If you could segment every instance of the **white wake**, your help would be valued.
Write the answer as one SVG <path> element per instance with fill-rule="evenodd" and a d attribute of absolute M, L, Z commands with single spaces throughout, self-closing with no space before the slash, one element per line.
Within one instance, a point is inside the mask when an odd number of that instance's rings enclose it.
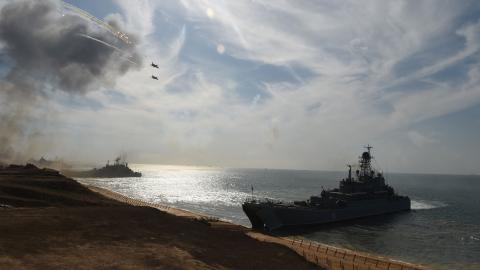
<path fill-rule="evenodd" d="M 438 208 L 445 207 L 449 205 L 443 202 L 437 201 L 415 200 L 412 200 L 411 203 L 411 209 L 416 210 L 424 210 Z"/>

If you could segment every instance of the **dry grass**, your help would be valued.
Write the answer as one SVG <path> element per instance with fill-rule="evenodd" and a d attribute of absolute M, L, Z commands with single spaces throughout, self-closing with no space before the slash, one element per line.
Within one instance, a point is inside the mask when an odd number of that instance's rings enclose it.
<path fill-rule="evenodd" d="M 16 168 L 15 170 L 0 169 L 0 203 L 15 206 L 17 208 L 0 208 L 0 269 L 318 269 L 288 248 L 277 244 L 260 242 L 249 237 L 241 230 L 232 230 L 214 226 L 206 226 L 208 222 L 199 222 L 187 217 L 176 216 L 148 207 L 130 206 L 102 196 L 85 188 L 73 180 L 49 172 L 44 174 L 41 170 Z"/>

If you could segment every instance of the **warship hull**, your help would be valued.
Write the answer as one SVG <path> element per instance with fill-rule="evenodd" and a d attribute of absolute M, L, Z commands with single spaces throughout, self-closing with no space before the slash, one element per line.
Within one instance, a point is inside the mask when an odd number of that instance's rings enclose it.
<path fill-rule="evenodd" d="M 251 222 L 253 228 L 258 229 L 275 230 L 295 227 L 310 226 L 338 222 L 367 217 L 410 210 L 411 204 L 409 197 L 400 197 L 393 199 L 386 198 L 355 201 L 350 202 L 346 207 L 330 209 L 270 203 L 253 201 L 243 203 L 242 207 Z"/>

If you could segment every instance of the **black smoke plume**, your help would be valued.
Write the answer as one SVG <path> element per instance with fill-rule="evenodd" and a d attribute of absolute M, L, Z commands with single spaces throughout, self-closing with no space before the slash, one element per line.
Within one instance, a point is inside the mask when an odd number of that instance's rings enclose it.
<path fill-rule="evenodd" d="M 47 0 L 15 0 L 3 5 L 0 12 L 0 161 L 13 161 L 18 144 L 28 144 L 28 128 L 34 108 L 41 106 L 48 106 L 48 97 L 52 95 L 57 91 L 62 91 L 72 94 L 83 94 L 91 90 L 97 89 L 103 85 L 113 85 L 116 78 L 133 68 L 139 68 L 141 59 L 134 44 L 127 44 L 101 26 L 72 12 L 64 12 L 61 1 Z"/>

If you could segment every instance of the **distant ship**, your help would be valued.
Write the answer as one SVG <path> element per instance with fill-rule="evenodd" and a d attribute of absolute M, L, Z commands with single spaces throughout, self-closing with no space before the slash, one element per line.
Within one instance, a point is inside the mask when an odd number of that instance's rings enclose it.
<path fill-rule="evenodd" d="M 143 175 L 139 172 L 135 172 L 128 167 L 128 163 L 124 161 L 118 156 L 112 166 L 108 160 L 106 166 L 99 169 L 94 168 L 93 170 L 83 171 L 70 171 L 63 173 L 71 177 L 83 177 L 87 178 L 91 177 L 100 178 L 110 178 L 133 177 L 140 177 Z"/>
<path fill-rule="evenodd" d="M 42 156 L 41 158 L 37 160 L 35 159 L 31 159 L 27 162 L 41 168 L 48 168 L 61 171 L 70 169 L 72 166 L 66 163 L 61 159 L 57 158 L 54 160 L 49 160 L 45 158 Z"/>
<path fill-rule="evenodd" d="M 248 217 L 254 229 L 273 230 L 312 225 L 317 225 L 342 221 L 365 217 L 411 210 L 411 203 L 409 197 L 396 194 L 393 188 L 385 183 L 385 179 L 382 173 L 375 171 L 371 164 L 372 159 L 371 146 L 366 146 L 367 151 L 363 152 L 359 159 L 359 168 L 352 177 L 352 166 L 348 164 L 348 178 L 340 180 L 339 188 L 328 190 L 323 190 L 319 196 L 312 196 L 306 201 L 283 202 L 281 201 L 249 199 L 242 204 L 243 210 Z"/>

